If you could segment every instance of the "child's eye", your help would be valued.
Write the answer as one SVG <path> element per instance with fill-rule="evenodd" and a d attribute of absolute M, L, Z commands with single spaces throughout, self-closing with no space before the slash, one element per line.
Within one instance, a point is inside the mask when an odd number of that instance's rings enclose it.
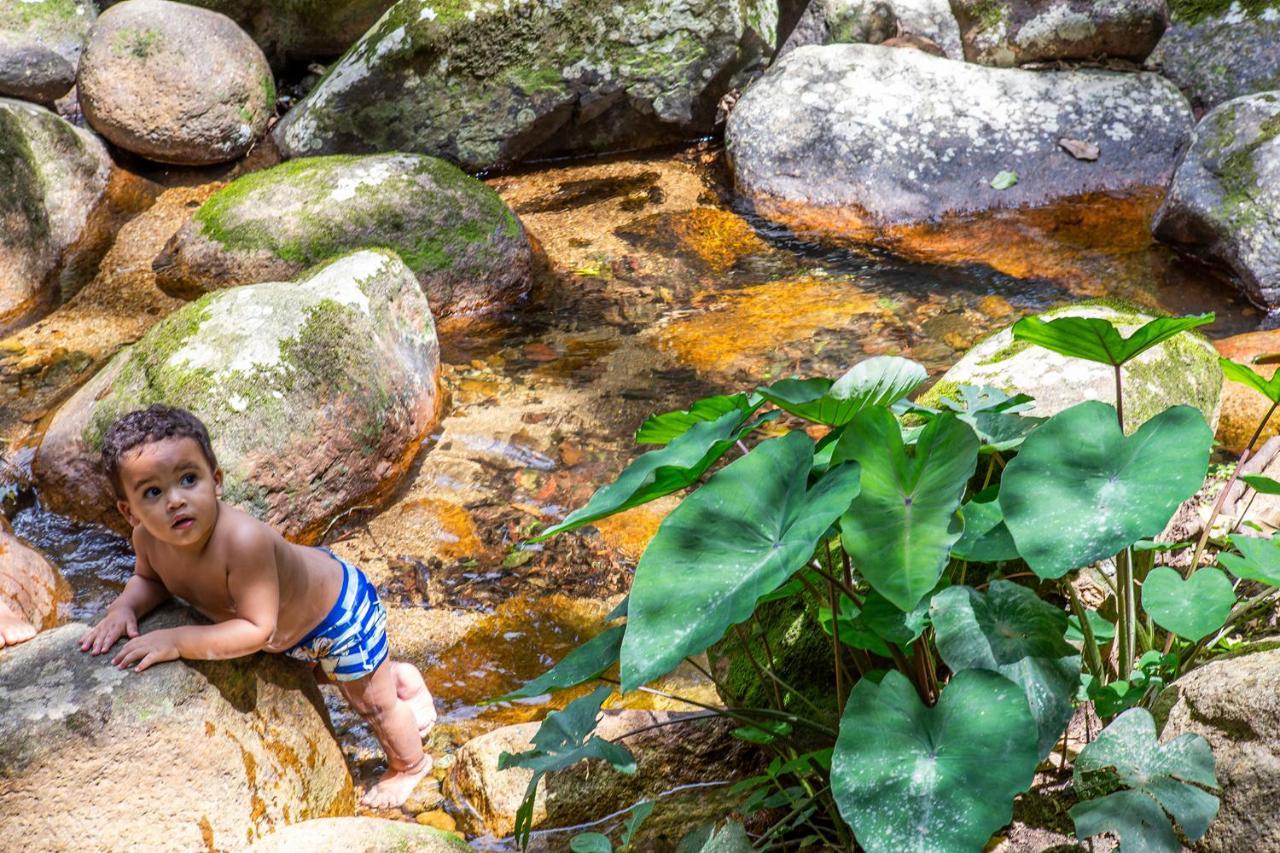
<path fill-rule="evenodd" d="M 144 497 L 149 498 L 153 498 L 159 496 L 160 492 L 159 487 L 152 486 L 144 490 Z"/>
<path fill-rule="evenodd" d="M 192 473 L 188 473 L 183 475 L 180 481 L 182 485 L 187 486 L 193 485 L 196 481 L 196 476 Z"/>

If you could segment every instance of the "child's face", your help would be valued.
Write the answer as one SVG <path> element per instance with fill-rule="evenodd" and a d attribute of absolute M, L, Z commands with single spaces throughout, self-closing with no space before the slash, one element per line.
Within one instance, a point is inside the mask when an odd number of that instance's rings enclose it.
<path fill-rule="evenodd" d="M 116 503 L 119 509 L 132 526 L 140 524 L 156 539 L 175 545 L 194 545 L 205 541 L 216 519 L 218 499 L 221 495 L 223 474 L 220 469 L 211 469 L 196 440 L 185 437 L 175 437 L 139 446 L 121 458 L 118 469 L 125 496 Z"/>

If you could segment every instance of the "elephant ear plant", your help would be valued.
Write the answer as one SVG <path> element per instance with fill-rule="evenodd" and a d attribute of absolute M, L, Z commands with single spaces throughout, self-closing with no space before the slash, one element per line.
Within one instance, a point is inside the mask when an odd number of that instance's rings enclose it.
<path fill-rule="evenodd" d="M 999 389 L 962 387 L 930 406 L 907 399 L 927 378 L 921 365 L 898 357 L 868 358 L 837 379 L 787 379 L 749 393 L 713 397 L 646 420 L 637 438 L 660 447 L 640 456 L 584 506 L 541 534 L 542 540 L 666 494 L 688 490 L 658 529 L 638 563 L 631 591 L 594 637 L 548 672 L 498 702 L 572 689 L 579 698 L 548 716 L 531 752 L 502 756 L 501 765 L 535 771 L 516 830 L 521 845 L 528 843 L 534 793 L 541 776 L 582 757 L 601 759 L 623 773 L 635 771 L 635 760 L 620 743 L 602 742 L 592 731 L 609 692 L 658 694 L 733 720 L 736 735 L 766 751 L 762 773 L 737 783 L 734 819 L 690 834 L 680 849 L 769 849 L 812 845 L 873 851 L 978 851 L 1011 819 L 1014 800 L 1058 747 L 1067 766 L 1066 726 L 1081 703 L 1114 722 L 1074 757 L 1077 835 L 1113 834 L 1125 850 L 1173 851 L 1204 834 L 1218 808 L 1212 754 L 1198 735 L 1160 744 L 1148 711 L 1158 687 L 1219 650 L 1227 632 L 1271 601 L 1280 581 L 1280 544 L 1237 536 L 1219 542 L 1222 568 L 1202 567 L 1203 537 L 1187 570 L 1156 566 L 1157 554 L 1190 546 L 1154 544 L 1177 508 L 1204 485 L 1213 436 L 1198 410 L 1175 405 L 1126 433 L 1123 412 L 1124 365 L 1150 347 L 1213 317 L 1159 318 L 1126 336 L 1102 319 L 1022 320 L 1013 330 L 1022 339 L 1115 368 L 1116 404 L 1086 401 L 1047 418 L 1035 417 L 1032 399 Z M 801 625 L 830 649 L 825 678 L 791 670 L 777 645 L 777 613 L 803 614 Z M 685 662 L 713 681 L 725 705 L 712 707 L 653 686 Z M 613 849 L 612 831 L 626 848 L 642 815 L 635 809 L 624 824 L 596 826 L 574 849 Z M 1111 588 L 1106 600 L 1090 608 L 1075 588 L 1082 571 Z"/>

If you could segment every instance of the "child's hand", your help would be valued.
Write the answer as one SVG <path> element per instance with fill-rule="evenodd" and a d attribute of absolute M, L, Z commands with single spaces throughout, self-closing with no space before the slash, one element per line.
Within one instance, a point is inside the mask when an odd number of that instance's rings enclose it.
<path fill-rule="evenodd" d="M 126 607 L 110 608 L 101 621 L 83 635 L 80 645 L 82 651 L 87 651 L 96 656 L 109 650 L 123 634 L 131 638 L 139 637 L 137 618 L 133 610 Z"/>
<path fill-rule="evenodd" d="M 120 669 L 136 664 L 135 671 L 140 672 L 157 663 L 174 660 L 180 657 L 178 650 L 172 638 L 174 633 L 169 629 L 162 629 L 147 633 L 130 640 L 113 659 L 113 663 Z"/>

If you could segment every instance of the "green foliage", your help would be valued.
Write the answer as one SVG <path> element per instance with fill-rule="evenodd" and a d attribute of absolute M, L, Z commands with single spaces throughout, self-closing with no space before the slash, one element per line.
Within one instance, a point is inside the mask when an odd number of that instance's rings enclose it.
<path fill-rule="evenodd" d="M 1225 574 L 1214 568 L 1201 569 L 1185 580 L 1176 570 L 1160 566 L 1149 573 L 1142 586 L 1142 605 L 1157 625 L 1184 639 L 1195 641 L 1206 637 L 1223 626 L 1236 602 L 1232 584 Z"/>
<path fill-rule="evenodd" d="M 1261 538 L 1236 534 L 1228 539 L 1239 554 L 1221 553 L 1217 561 L 1235 576 L 1242 579 L 1257 581 L 1273 587 L 1280 587 L 1280 543 L 1274 538 Z"/>
<path fill-rule="evenodd" d="M 713 421 L 733 411 L 742 412 L 744 418 L 760 406 L 759 401 L 751 401 L 746 394 L 719 395 L 698 400 L 687 410 L 679 410 L 651 416 L 645 420 L 635 435 L 635 443 L 665 445 L 684 434 L 695 424 L 706 421 Z"/>
<path fill-rule="evenodd" d="M 846 424 L 859 412 L 872 406 L 888 406 L 907 396 L 928 377 L 922 365 L 908 359 L 892 356 L 878 356 L 859 363 L 834 382 L 824 379 L 801 380 L 785 379 L 757 391 L 762 397 L 785 411 L 824 425 L 839 426 Z"/>
<path fill-rule="evenodd" d="M 1148 349 L 1178 334 L 1213 322 L 1215 318 L 1212 313 L 1185 317 L 1160 317 L 1146 323 L 1126 338 L 1107 320 L 1099 318 L 1075 317 L 1061 317 L 1046 322 L 1035 316 L 1026 317 L 1013 325 L 1014 339 L 1027 341 L 1067 356 L 1118 366 L 1122 365 Z"/>
<path fill-rule="evenodd" d="M 538 696 L 549 692 L 571 688 L 595 679 L 618 661 L 625 626 L 616 626 L 607 629 L 567 655 L 561 662 L 547 672 L 516 690 L 504 695 L 492 701 L 507 701 Z"/>
<path fill-rule="evenodd" d="M 1019 553 L 1005 522 L 998 498 L 999 486 L 992 486 L 976 494 L 962 506 L 961 511 L 964 527 L 962 536 L 952 547 L 951 552 L 954 557 L 968 561 L 993 563 L 1018 559 Z"/>
<path fill-rule="evenodd" d="M 1264 378 L 1247 365 L 1238 363 L 1224 357 L 1219 357 L 1219 363 L 1225 377 L 1230 380 L 1243 384 L 1259 392 L 1273 403 L 1280 402 L 1280 370 L 1270 379 Z"/>

